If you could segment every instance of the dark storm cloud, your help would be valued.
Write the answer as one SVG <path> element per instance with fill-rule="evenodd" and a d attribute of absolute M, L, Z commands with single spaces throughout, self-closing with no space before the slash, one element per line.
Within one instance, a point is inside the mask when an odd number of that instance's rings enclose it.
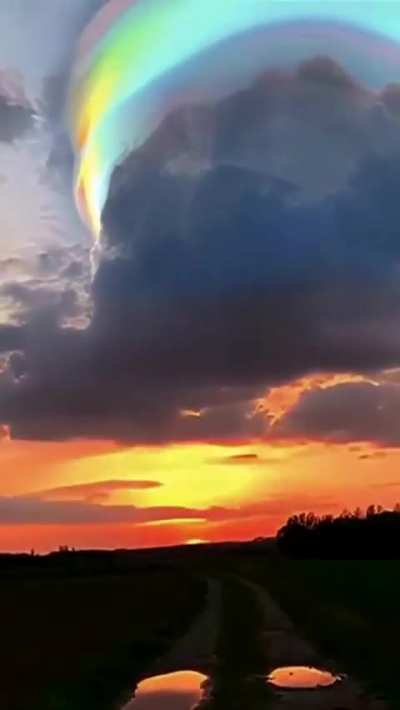
<path fill-rule="evenodd" d="M 20 331 L 0 331 L 0 343 L 14 342 L 3 349 L 25 351 L 26 375 L 16 383 L 5 375 L 0 383 L 0 417 L 11 424 L 14 436 L 49 438 L 81 436 L 107 436 L 136 441 L 245 439 L 267 435 L 267 423 L 262 413 L 254 414 L 253 400 L 264 393 L 266 387 L 314 370 L 362 372 L 400 364 L 400 351 L 398 202 L 400 179 L 400 132 L 392 101 L 361 89 L 331 61 L 320 58 L 301 66 L 295 75 L 268 74 L 249 89 L 212 107 L 189 107 L 167 118 L 146 145 L 124 161 L 114 174 L 104 214 L 103 254 L 93 286 L 95 311 L 91 326 L 84 332 L 58 328 L 53 321 L 37 317 Z"/>
<path fill-rule="evenodd" d="M 89 344 L 71 334 L 43 359 L 40 345 L 35 344 L 29 332 L 25 334 L 29 352 L 29 359 L 24 360 L 24 378 L 17 383 L 4 376 L 0 388 L 0 399 L 7 414 L 4 421 L 12 420 L 12 433 L 15 438 L 36 439 L 59 439 L 79 437 L 93 437 L 114 438 L 125 442 L 160 443 L 173 440 L 189 441 L 198 440 L 217 442 L 234 439 L 239 440 L 262 436 L 266 429 L 264 415 L 251 415 L 252 399 L 239 404 L 221 407 L 210 406 L 208 411 L 199 418 L 183 416 L 181 407 L 198 396 L 189 383 L 185 386 L 157 379 L 155 384 L 147 373 L 145 381 L 138 372 L 115 372 L 110 364 L 106 369 L 97 362 Z M 46 340 L 46 324 L 40 324 L 42 335 Z M 35 379 L 30 375 L 35 368 Z"/>
<path fill-rule="evenodd" d="M 275 434 L 279 436 L 332 441 L 368 441 L 387 446 L 400 446 L 400 386 L 396 384 L 375 385 L 367 383 L 347 383 L 324 389 L 319 389 L 305 393 L 296 407 L 283 418 L 275 428 Z M 360 455 L 361 459 L 381 458 L 385 453 L 377 451 Z"/>

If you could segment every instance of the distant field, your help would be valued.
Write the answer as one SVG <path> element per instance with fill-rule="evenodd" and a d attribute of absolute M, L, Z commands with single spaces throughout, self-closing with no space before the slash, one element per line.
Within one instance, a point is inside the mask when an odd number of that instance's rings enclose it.
<path fill-rule="evenodd" d="M 287 560 L 274 555 L 265 559 L 241 557 L 239 564 L 243 574 L 264 584 L 303 632 L 320 647 L 326 657 L 333 657 L 342 663 L 343 669 L 353 673 L 379 694 L 383 694 L 395 710 L 400 707 L 400 691 L 398 673 L 400 626 L 400 560 Z"/>
<path fill-rule="evenodd" d="M 113 573 L 84 576 L 52 578 L 51 574 L 15 578 L 3 576 L 0 587 L 1 628 L 0 663 L 1 670 L 0 703 L 2 710 L 99 710 L 111 707 L 122 691 L 130 688 L 138 674 L 177 637 L 183 633 L 194 615 L 203 606 L 205 585 L 189 575 L 166 568 L 149 568 L 118 574 Z"/>

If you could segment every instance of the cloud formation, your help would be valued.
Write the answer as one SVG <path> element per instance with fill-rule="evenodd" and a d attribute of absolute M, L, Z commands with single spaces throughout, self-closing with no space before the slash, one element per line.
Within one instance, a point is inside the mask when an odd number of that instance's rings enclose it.
<path fill-rule="evenodd" d="M 48 310 L 58 310 L 58 303 L 75 300 L 74 315 L 62 313 L 64 306 L 59 309 L 61 326 L 73 322 L 81 327 L 88 319 L 90 307 L 86 290 L 88 286 L 89 256 L 90 241 L 76 213 L 71 190 L 73 167 L 65 126 L 65 103 L 71 65 L 79 35 L 92 14 L 102 5 L 103 0 L 66 3 L 62 0 L 55 0 L 49 4 L 46 0 L 3 0 L 0 9 L 0 209 L 2 220 L 2 261 L 0 265 L 0 276 L 3 287 L 0 297 L 1 323 L 21 323 L 29 320 L 31 309 L 36 313 L 39 301 Z M 51 254 L 65 252 L 64 261 L 75 261 L 79 248 L 80 274 L 61 273 Z M 27 291 L 23 301 L 13 296 L 23 288 Z"/>
<path fill-rule="evenodd" d="M 0 525 L 87 525 L 129 523 L 133 525 L 154 524 L 166 521 L 191 521 L 217 523 L 283 514 L 285 510 L 292 512 L 310 506 L 310 499 L 306 495 L 303 499 L 286 497 L 278 497 L 252 504 L 244 505 L 236 508 L 215 506 L 206 508 L 196 508 L 181 506 L 136 507 L 132 505 L 104 505 L 93 502 L 45 500 L 37 497 L 20 496 L 16 497 L 0 497 Z M 318 502 L 321 509 L 332 507 L 333 501 L 328 497 L 322 497 Z"/>
<path fill-rule="evenodd" d="M 202 519 L 207 518 L 210 513 L 206 511 L 192 509 L 181 506 L 139 508 L 129 505 L 102 505 L 94 503 L 75 501 L 48 501 L 32 497 L 0 497 L 0 525 L 41 525 L 64 524 L 68 525 L 93 524 L 138 523 L 157 522 L 167 520 L 173 520 Z"/>
<path fill-rule="evenodd" d="M 115 493 L 123 491 L 147 490 L 162 487 L 161 482 L 150 480 L 141 480 L 137 479 L 131 480 L 119 480 L 111 479 L 97 482 L 76 484 L 43 490 L 30 495 L 45 500 L 58 500 L 83 501 L 91 503 L 104 503 Z"/>
<path fill-rule="evenodd" d="M 398 447 L 400 443 L 400 385 L 396 383 L 375 385 L 368 383 L 347 383 L 323 390 L 319 389 L 305 393 L 296 407 L 287 414 L 275 427 L 275 433 L 282 436 L 312 440 L 321 440 L 341 442 L 352 441 L 373 442 L 380 445 Z M 359 458 L 365 459 L 378 458 L 385 453 L 377 451 L 372 454 L 362 454 Z"/>
<path fill-rule="evenodd" d="M 254 403 L 268 388 L 313 371 L 366 373 L 400 364 L 398 198 L 400 179 L 400 139 L 395 86 L 378 95 L 362 88 L 329 59 L 317 58 L 290 74 L 268 73 L 247 90 L 211 106 L 187 107 L 168 117 L 143 148 L 129 156 L 114 173 L 104 214 L 103 252 L 93 285 L 94 317 L 86 331 L 58 327 L 55 320 L 34 316 L 22 326 L 0 330 L 2 348 L 23 352 L 25 376 L 17 381 L 7 371 L 0 381 L 0 419 L 10 423 L 15 437 L 64 438 L 78 436 L 101 436 L 133 441 L 248 439 L 273 435 L 264 412 L 255 411 Z"/>

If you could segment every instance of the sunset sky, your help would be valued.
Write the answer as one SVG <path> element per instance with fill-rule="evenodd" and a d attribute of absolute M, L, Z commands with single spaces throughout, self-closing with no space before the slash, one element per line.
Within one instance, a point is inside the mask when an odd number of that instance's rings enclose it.
<path fill-rule="evenodd" d="M 274 534 L 289 515 L 306 510 L 329 513 L 374 503 L 392 507 L 400 498 L 400 256 L 399 221 L 400 161 L 400 26 L 395 2 L 325 2 L 273 0 L 216 0 L 188 1 L 182 14 L 177 0 L 164 13 L 161 0 L 2 0 L 0 8 L 0 495 L 0 550 L 51 550 L 61 545 L 114 548 L 251 538 Z M 201 19 L 201 33 L 187 43 L 187 23 Z"/>

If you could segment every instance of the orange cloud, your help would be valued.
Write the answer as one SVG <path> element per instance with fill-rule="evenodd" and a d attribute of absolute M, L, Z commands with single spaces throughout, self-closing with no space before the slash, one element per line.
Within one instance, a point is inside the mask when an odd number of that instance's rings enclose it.
<path fill-rule="evenodd" d="M 203 410 L 184 409 L 180 411 L 180 416 L 183 418 L 201 418 L 204 412 L 204 410 Z"/>
<path fill-rule="evenodd" d="M 367 382 L 375 385 L 379 383 L 375 380 L 365 376 L 351 373 L 316 373 L 301 378 L 284 385 L 271 388 L 267 393 L 265 398 L 257 400 L 256 405 L 256 412 L 265 412 L 271 423 L 273 425 L 281 419 L 291 410 L 296 406 L 304 393 L 313 389 L 325 389 L 336 386 L 340 384 L 350 383 Z"/>

